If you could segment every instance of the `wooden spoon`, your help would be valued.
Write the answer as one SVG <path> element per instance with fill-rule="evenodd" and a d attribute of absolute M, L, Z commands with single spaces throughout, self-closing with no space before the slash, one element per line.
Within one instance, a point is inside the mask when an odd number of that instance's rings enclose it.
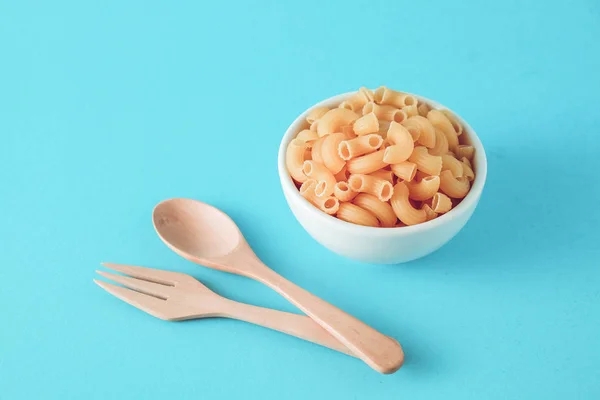
<path fill-rule="evenodd" d="M 236 224 L 224 213 L 211 205 L 195 200 L 178 198 L 164 201 L 158 204 L 153 211 L 153 224 L 159 236 L 168 247 L 183 257 L 195 263 L 219 270 L 248 277 L 269 286 L 299 308 L 346 346 L 357 356 L 374 369 L 385 374 L 393 373 L 401 367 L 404 357 L 403 351 L 399 343 L 393 339 L 384 335 L 355 318 L 287 280 L 262 263 L 249 246 Z"/>

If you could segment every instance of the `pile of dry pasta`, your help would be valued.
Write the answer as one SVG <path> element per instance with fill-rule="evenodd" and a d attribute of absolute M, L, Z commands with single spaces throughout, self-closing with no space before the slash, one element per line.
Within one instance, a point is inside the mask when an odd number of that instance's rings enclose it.
<path fill-rule="evenodd" d="M 395 227 L 423 223 L 449 211 L 467 195 L 475 176 L 472 167 L 474 148 L 466 142 L 462 126 L 449 110 L 436 110 L 411 95 L 381 87 L 373 91 L 363 88 L 334 108 L 320 107 L 314 108 L 307 114 L 305 126 L 288 145 L 286 153 L 286 165 L 302 196 L 322 211 L 345 221 L 366 226 Z"/>

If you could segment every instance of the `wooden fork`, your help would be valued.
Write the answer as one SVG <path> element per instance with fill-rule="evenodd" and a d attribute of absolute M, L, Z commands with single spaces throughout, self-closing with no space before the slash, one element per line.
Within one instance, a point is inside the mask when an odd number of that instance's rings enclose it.
<path fill-rule="evenodd" d="M 94 282 L 111 294 L 132 305 L 154 316 L 164 320 L 177 321 L 213 317 L 231 318 L 248 322 L 275 330 L 354 356 L 350 350 L 309 317 L 255 306 L 230 300 L 215 293 L 194 278 L 186 274 L 142 267 L 107 263 L 101 263 L 106 267 L 129 276 L 115 274 L 103 271 L 95 271 L 99 274 L 122 285 L 120 286 L 94 279 Z"/>

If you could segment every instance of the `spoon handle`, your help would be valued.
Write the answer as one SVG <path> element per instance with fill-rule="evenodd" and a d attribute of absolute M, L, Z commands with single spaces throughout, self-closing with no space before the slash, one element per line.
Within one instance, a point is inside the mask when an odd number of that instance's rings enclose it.
<path fill-rule="evenodd" d="M 305 313 L 346 346 L 357 356 L 374 369 L 385 374 L 393 373 L 401 367 L 404 359 L 404 353 L 399 343 L 393 339 L 384 335 L 361 321 L 287 280 L 272 270 L 267 267 L 258 269 L 259 273 L 253 277 L 272 288 Z"/>
<path fill-rule="evenodd" d="M 356 357 L 350 350 L 310 318 L 305 316 L 271 309 L 246 304 L 223 298 L 222 300 L 222 311 L 218 314 L 223 317 L 230 318 L 247 322 L 275 330 L 309 341 L 346 354 Z"/>

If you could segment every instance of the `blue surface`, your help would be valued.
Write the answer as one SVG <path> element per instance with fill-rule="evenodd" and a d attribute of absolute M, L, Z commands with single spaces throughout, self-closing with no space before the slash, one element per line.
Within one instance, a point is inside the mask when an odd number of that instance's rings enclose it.
<path fill-rule="evenodd" d="M 598 1 L 497 2 L 429 1 L 264 2 L 252 5 L 226 2 L 71 1 L 0 3 L 0 207 L 0 399 L 194 399 L 199 398 L 326 399 L 600 399 L 600 217 L 599 162 L 600 8 Z M 283 132 L 298 113 L 321 99 L 365 85 L 383 84 L 431 97 L 456 110 L 479 132 L 489 158 L 489 178 L 479 208 L 466 228 L 447 246 L 427 258 L 401 266 L 384 267 L 359 264 L 336 256 L 315 243 L 292 217 L 280 190 L 276 168 L 277 149 Z M 200 199 L 221 207 L 235 219 L 260 257 L 280 273 L 400 341 L 407 354 L 405 367 L 392 376 L 381 376 L 360 362 L 318 346 L 242 322 L 214 319 L 172 324 L 157 320 L 108 295 L 91 282 L 100 260 L 143 265 L 191 273 L 225 297 L 294 312 L 294 308 L 268 288 L 247 279 L 196 266 L 176 256 L 155 236 L 150 219 L 153 205 L 165 198 L 182 196 Z"/>

